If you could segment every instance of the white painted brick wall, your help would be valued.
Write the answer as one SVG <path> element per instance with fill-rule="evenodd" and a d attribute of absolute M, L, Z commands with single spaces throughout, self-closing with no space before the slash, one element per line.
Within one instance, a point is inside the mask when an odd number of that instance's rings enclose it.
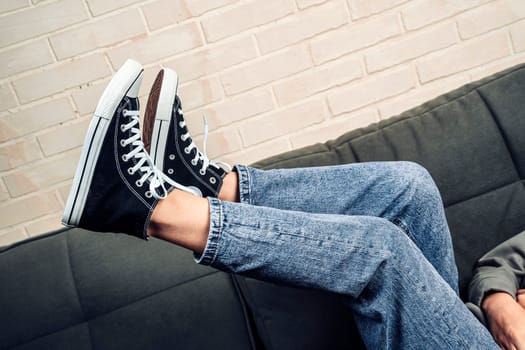
<path fill-rule="evenodd" d="M 486 63 L 508 56 L 511 50 L 508 41 L 508 33 L 504 30 L 498 30 L 463 42 L 459 44 L 440 51 L 422 59 L 416 61 L 416 65 L 420 79 L 424 83 Z"/>
<path fill-rule="evenodd" d="M 132 41 L 108 51 L 107 54 L 113 65 L 116 69 L 129 58 L 135 59 L 144 64 L 152 63 L 161 59 L 167 57 L 182 53 L 203 45 L 203 42 L 197 22 L 189 22 L 161 32 L 157 32 L 145 37 L 141 40 Z"/>
<path fill-rule="evenodd" d="M 363 73 L 359 58 L 354 56 L 347 58 L 334 61 L 318 66 L 312 68 L 302 74 L 293 77 L 284 81 L 274 84 L 274 92 L 279 105 L 285 105 L 308 97 L 329 89 L 342 85 L 351 81 L 362 77 Z"/>
<path fill-rule="evenodd" d="M 453 45 L 458 41 L 456 26 L 454 22 L 448 22 L 446 23 L 437 25 L 427 29 L 407 34 L 399 38 L 393 39 L 378 45 L 372 48 L 365 53 L 365 60 L 367 69 L 370 73 L 390 67 L 435 51 L 443 49 Z"/>
<path fill-rule="evenodd" d="M 88 15 L 85 10 L 83 2 L 76 0 L 58 0 L 60 1 L 46 2 L 36 6 L 32 6 L 22 11 L 4 15 L 0 19 L 0 31 L 2 34 L 0 37 L 0 47 L 5 47 L 12 44 L 42 36 L 50 33 L 56 30 L 62 29 L 88 19 Z"/>
<path fill-rule="evenodd" d="M 349 21 L 344 2 L 336 0 L 327 2 L 317 7 L 305 10 L 289 16 L 278 22 L 254 34 L 261 52 L 264 54 L 295 44 L 318 34 L 341 26 Z"/>
<path fill-rule="evenodd" d="M 294 5 L 292 0 L 268 0 L 264 1 L 251 1 L 243 2 L 236 6 L 203 19 L 201 23 L 207 41 L 212 42 L 235 35 L 250 29 L 276 20 L 284 17 L 284 16 L 293 14 Z"/>
<path fill-rule="evenodd" d="M 142 10 L 148 26 L 149 30 L 156 30 L 190 18 L 193 16 L 183 0 L 161 0 L 143 5 Z"/>
<path fill-rule="evenodd" d="M 25 76 L 12 82 L 15 91 L 21 103 L 25 103 L 50 96 L 71 88 L 84 85 L 110 74 L 110 71 L 102 54 L 95 54 L 86 56 L 70 61 L 54 64 L 49 69 L 37 72 L 33 74 Z"/>
<path fill-rule="evenodd" d="M 401 34 L 401 31 L 398 14 L 386 14 L 385 16 L 366 19 L 350 24 L 339 29 L 322 34 L 317 38 L 312 39 L 310 44 L 313 58 L 316 64 L 322 63 L 337 58 L 364 48 L 372 46 L 384 40 Z"/>
<path fill-rule="evenodd" d="M 247 64 L 241 65 L 225 72 L 221 76 L 221 80 L 227 95 L 233 95 L 280 79 L 305 70 L 313 65 L 311 59 L 310 55 L 305 44 L 284 49 L 273 55 L 263 57 Z"/>
<path fill-rule="evenodd" d="M 229 68 L 247 61 L 250 61 L 258 56 L 256 44 L 252 38 L 248 36 L 241 36 L 243 37 L 215 45 L 208 45 L 197 50 L 194 50 L 187 54 L 180 55 L 173 59 L 169 60 L 164 63 L 165 67 L 173 69 L 177 71 L 179 78 L 183 81 L 189 81 L 218 73 Z"/>
<path fill-rule="evenodd" d="M 5 78 L 30 69 L 40 67 L 54 62 L 53 56 L 47 41 L 44 39 L 38 39 L 36 40 L 13 48 L 5 50 L 0 53 L 0 62 L 5 63 L 0 66 L 0 78 Z"/>
<path fill-rule="evenodd" d="M 348 0 L 349 7 L 352 19 L 357 19 L 375 14 L 380 13 L 397 5 L 407 2 L 407 0 L 376 0 L 372 1 L 366 0 Z"/>
<path fill-rule="evenodd" d="M 271 155 L 337 137 L 342 133 L 394 115 L 459 86 L 525 61 L 525 2 L 521 0 L 109 0 L 1 0 L 0 5 L 0 182 L 0 246 L 59 228 L 60 215 L 67 196 L 85 131 L 100 94 L 116 69 L 128 58 L 135 58 L 145 64 L 145 77 L 140 92 L 143 107 L 151 84 L 160 66 L 177 70 L 181 79 L 180 92 L 189 126 L 197 142 L 202 142 L 202 115 L 207 114 L 210 128 L 209 155 L 234 163 L 249 163 Z"/>
<path fill-rule="evenodd" d="M 67 97 L 62 97 L 46 101 L 38 104 L 34 104 L 26 108 L 21 108 L 11 113 L 5 113 L 0 118 L 0 142 L 7 141 L 18 137 L 27 135 L 31 133 L 37 133 L 47 128 L 74 118 L 74 114 L 73 109 Z"/>
<path fill-rule="evenodd" d="M 49 39 L 52 48 L 58 59 L 60 60 L 75 56 L 101 48 L 107 47 L 130 39 L 136 38 L 146 34 L 146 30 L 142 22 L 140 13 L 137 9 L 132 9 L 127 11 L 123 12 L 90 22 L 75 28 L 52 35 Z"/>

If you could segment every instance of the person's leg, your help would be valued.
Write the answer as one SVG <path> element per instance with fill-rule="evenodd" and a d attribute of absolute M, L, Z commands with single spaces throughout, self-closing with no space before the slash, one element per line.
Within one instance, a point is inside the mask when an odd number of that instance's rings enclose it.
<path fill-rule="evenodd" d="M 324 213 L 354 215 L 366 215 L 383 217 L 403 228 L 452 287 L 457 289 L 457 273 L 453 259 L 448 229 L 441 230 L 436 224 L 440 220 L 427 220 L 438 216 L 433 201 L 426 201 L 426 197 L 420 197 L 419 192 L 430 193 L 427 188 L 435 187 L 427 174 L 421 176 L 422 168 L 408 163 L 377 163 L 357 164 L 335 168 L 282 170 L 263 172 L 244 167 L 237 167 L 241 180 L 241 197 L 228 191 L 228 181 L 237 176 L 235 172 L 227 174 L 217 163 L 208 159 L 205 151 L 200 151 L 195 145 L 187 128 L 177 91 L 177 74 L 166 68 L 160 72 L 154 82 L 146 110 L 143 136 L 146 144 L 151 144 L 150 154 L 156 167 L 167 173 L 171 180 L 189 187 L 202 196 L 218 197 L 225 200 L 247 202 L 251 204 L 289 210 Z M 412 232 L 418 232 L 419 236 L 415 237 Z M 245 181 L 249 176 L 252 181 Z"/>
<path fill-rule="evenodd" d="M 318 289 L 346 296 L 364 340 L 370 349 L 389 349 L 393 348 L 412 349 L 428 348 L 453 349 L 497 349 L 487 330 L 479 323 L 406 235 L 402 234 L 399 227 L 384 219 L 375 217 L 304 213 L 223 201 L 213 198 L 203 199 L 175 190 L 155 208 L 151 220 L 149 234 L 195 250 L 198 262 L 211 265 L 222 270 L 237 273 L 272 282 Z"/>
<path fill-rule="evenodd" d="M 384 218 L 399 226 L 415 243 L 425 256 L 454 290 L 458 290 L 458 278 L 450 234 L 445 215 L 441 196 L 429 173 L 423 167 L 411 162 L 370 162 L 336 166 L 269 170 L 265 171 L 243 166 L 236 166 L 237 172 L 228 174 L 218 198 L 231 201 L 237 198 L 243 203 L 280 209 L 316 213 L 373 216 Z"/>

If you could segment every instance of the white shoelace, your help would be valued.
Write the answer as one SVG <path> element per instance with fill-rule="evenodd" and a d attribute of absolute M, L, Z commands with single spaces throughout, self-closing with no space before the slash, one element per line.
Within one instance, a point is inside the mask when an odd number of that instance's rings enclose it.
<path fill-rule="evenodd" d="M 130 152 L 122 156 L 122 160 L 126 162 L 133 158 L 138 160 L 134 166 L 128 168 L 128 173 L 132 175 L 139 171 L 143 174 L 141 178 L 135 182 L 136 186 L 141 187 L 149 179 L 149 191 L 146 192 L 146 197 L 154 196 L 157 200 L 166 198 L 168 194 L 168 190 L 165 185 L 165 182 L 175 187 L 188 192 L 194 193 L 195 192 L 173 181 L 163 173 L 155 167 L 153 161 L 147 153 L 141 139 L 139 126 L 139 118 L 140 114 L 138 110 L 124 110 L 123 115 L 132 118 L 129 123 L 120 125 L 121 131 L 126 132 L 130 129 L 132 136 L 126 139 L 120 140 L 120 145 L 124 147 L 130 144 L 135 147 Z M 159 194 L 157 190 L 160 186 L 161 194 Z"/>
<path fill-rule="evenodd" d="M 192 165 L 196 166 L 199 160 L 202 161 L 202 166 L 199 172 L 202 175 L 204 175 L 208 167 L 211 165 L 217 168 L 222 167 L 227 171 L 231 171 L 233 167 L 229 164 L 224 162 L 214 160 L 210 160 L 207 155 L 206 151 L 208 136 L 208 124 L 207 119 L 203 115 L 204 129 L 203 149 L 201 152 L 196 145 L 193 140 L 184 150 L 186 154 L 190 153 L 192 149 L 196 149 L 195 157 L 191 161 Z M 188 131 L 187 133 L 181 135 L 181 140 L 184 142 L 191 137 Z M 179 126 L 183 129 L 186 125 L 185 120 L 179 122 Z M 178 113 L 182 115 L 183 111 L 179 107 Z"/>

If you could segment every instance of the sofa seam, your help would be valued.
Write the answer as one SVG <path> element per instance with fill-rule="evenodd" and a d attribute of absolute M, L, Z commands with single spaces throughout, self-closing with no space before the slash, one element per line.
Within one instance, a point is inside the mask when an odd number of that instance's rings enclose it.
<path fill-rule="evenodd" d="M 17 347 L 25 346 L 31 343 L 40 339 L 63 331 L 68 330 L 81 325 L 86 324 L 86 326 L 88 326 L 86 320 L 83 321 L 57 330 L 41 335 L 38 336 L 29 340 L 16 344 L 9 348 L 10 349 L 19 348 Z M 90 336 L 90 343 L 91 341 L 91 334 Z M 92 345 L 91 347 L 93 349 L 94 349 Z M 88 331 L 89 333 L 89 328 Z"/>
<path fill-rule="evenodd" d="M 20 346 L 28 344 L 34 341 L 44 337 L 58 333 L 62 331 L 67 330 L 85 323 L 87 326 L 90 339 L 90 344 L 93 345 L 92 337 L 91 332 L 89 325 L 89 321 L 95 320 L 114 312 L 137 303 L 159 294 L 163 293 L 170 290 L 170 289 L 178 287 L 187 283 L 190 283 L 197 280 L 201 278 L 207 277 L 220 272 L 221 271 L 213 271 L 206 274 L 163 289 L 156 292 L 143 297 L 137 299 L 125 305 L 116 308 L 106 312 L 100 314 L 95 317 L 91 318 L 87 318 L 82 308 L 82 311 L 84 315 L 84 319 L 82 322 L 73 324 L 67 327 L 62 328 L 36 337 L 13 346 Z M 91 347 L 93 350 L 94 348 L 92 345 Z"/>
<path fill-rule="evenodd" d="M 42 338 L 59 332 L 68 329 L 72 328 L 85 323 L 87 327 L 91 348 L 93 349 L 93 343 L 89 326 L 88 320 L 86 320 L 86 314 L 84 310 L 81 302 L 79 293 L 72 267 L 71 260 L 69 244 L 69 235 L 66 234 L 65 241 L 66 250 L 66 254 L 68 262 L 69 269 L 77 298 L 78 303 L 82 314 L 82 322 L 63 328 L 50 332 L 40 335 L 36 336 L 32 338 L 13 345 L 12 347 L 17 347 L 25 345 Z M 63 232 L 69 230 L 67 229 L 56 232 L 50 233 L 49 236 Z M 11 246 L 7 247 L 11 249 Z"/>
<path fill-rule="evenodd" d="M 348 142 L 348 146 L 353 156 L 356 161 L 357 162 L 361 162 L 360 158 L 351 142 L 352 141 Z M 336 152 L 338 148 L 339 149 L 342 147 L 338 147 L 336 150 Z"/>
<path fill-rule="evenodd" d="M 92 334 L 89 323 L 89 321 L 86 316 L 86 313 L 83 306 L 81 299 L 80 294 L 77 283 L 77 279 L 76 279 L 72 263 L 70 247 L 69 241 L 71 236 L 67 233 L 65 238 L 67 254 L 69 268 L 71 275 L 76 294 L 77 298 L 83 317 L 84 323 L 86 323 L 87 330 L 90 343 L 90 348 L 94 350 Z"/>
<path fill-rule="evenodd" d="M 217 273 L 220 271 L 212 271 L 205 274 L 182 282 L 154 292 L 145 296 L 136 299 L 126 304 L 100 314 L 96 315 L 97 316 L 89 319 L 90 321 L 95 320 L 112 313 L 137 303 L 141 302 L 159 294 L 166 292 L 172 289 L 186 284 L 191 283 L 202 278 L 208 277 Z"/>
<path fill-rule="evenodd" d="M 516 172 L 518 178 L 521 178 L 520 172 L 517 165 L 517 162 L 509 144 L 506 136 L 501 124 L 496 116 L 496 114 L 492 107 L 488 102 L 481 92 L 477 90 L 478 95 L 485 106 L 489 112 L 497 128 L 505 146 L 512 162 Z"/>
<path fill-rule="evenodd" d="M 525 188 L 525 180 L 519 179 L 516 180 L 505 184 L 504 184 L 483 192 L 474 195 L 470 197 L 453 202 L 445 205 L 446 210 L 447 209 L 454 206 L 477 198 L 485 195 L 492 192 L 500 190 L 518 183 L 518 184 L 521 183 Z"/>
<path fill-rule="evenodd" d="M 273 342 L 273 338 L 267 328 L 267 321 L 265 317 L 254 311 L 254 322 L 264 347 L 267 350 L 271 350 L 275 349 Z M 256 309 L 260 308 L 256 300 L 253 295 L 251 290 L 246 281 L 246 277 L 240 276 L 238 277 L 242 277 L 242 280 L 239 280 L 239 285 L 242 291 L 242 295 L 246 297 L 246 302 L 251 305 L 254 305 Z"/>
<path fill-rule="evenodd" d="M 82 322 L 71 325 L 67 327 L 58 329 L 29 339 L 17 344 L 14 344 L 13 347 L 17 347 L 25 345 L 42 338 L 77 326 L 85 323 L 87 327 L 91 348 L 93 349 L 93 343 L 91 333 L 89 326 L 89 320 L 86 319 L 86 314 L 82 305 L 77 285 L 76 280 L 72 267 L 69 244 L 69 235 L 66 234 L 65 241 L 67 261 L 69 268 L 77 299 L 82 315 Z M 67 231 L 70 229 L 60 230 L 61 231 L 51 233 L 50 235 L 57 234 L 61 233 L 63 231 Z"/>
<path fill-rule="evenodd" d="M 255 340 L 254 331 L 251 326 L 250 321 L 249 310 L 248 312 L 249 306 L 242 292 L 238 281 L 235 275 L 230 273 L 229 275 L 236 294 L 239 300 L 243 313 L 245 324 L 252 348 L 252 349 L 257 350 L 256 342 Z"/>

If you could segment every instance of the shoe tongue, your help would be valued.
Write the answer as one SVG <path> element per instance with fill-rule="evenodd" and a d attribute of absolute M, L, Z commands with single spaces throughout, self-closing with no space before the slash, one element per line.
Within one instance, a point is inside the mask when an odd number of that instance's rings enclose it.
<path fill-rule="evenodd" d="M 130 98 L 128 99 L 129 105 L 127 108 L 130 110 L 134 110 L 139 111 L 140 109 L 139 99 L 137 98 Z"/>
<path fill-rule="evenodd" d="M 174 105 L 175 114 L 176 114 L 177 123 L 184 121 L 185 121 L 183 116 L 184 115 L 178 112 L 182 109 L 182 107 L 181 101 L 178 95 L 176 95 Z"/>

